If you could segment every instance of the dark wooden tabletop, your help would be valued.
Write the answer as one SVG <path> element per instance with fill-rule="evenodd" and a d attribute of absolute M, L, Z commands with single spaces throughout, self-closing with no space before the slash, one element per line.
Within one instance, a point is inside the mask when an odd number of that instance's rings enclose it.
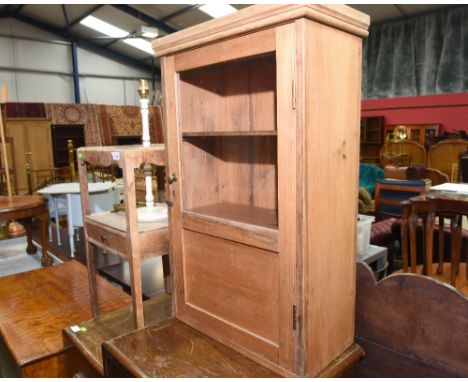
<path fill-rule="evenodd" d="M 42 269 L 17 274 L 0 278 L 0 333 L 18 365 L 21 366 L 45 357 L 56 354 L 64 349 L 62 333 L 63 328 L 91 319 L 92 315 L 89 296 L 88 279 L 86 267 L 76 261 L 70 261 L 63 264 Z M 100 309 L 104 313 L 130 305 L 131 301 L 128 295 L 99 276 L 98 282 L 101 299 Z"/>
<path fill-rule="evenodd" d="M 46 201 L 43 197 L 34 195 L 28 195 L 24 196 L 14 196 L 10 197 L 6 196 L 0 196 L 0 213 L 15 211 L 33 208 L 41 205 L 46 203 Z"/>

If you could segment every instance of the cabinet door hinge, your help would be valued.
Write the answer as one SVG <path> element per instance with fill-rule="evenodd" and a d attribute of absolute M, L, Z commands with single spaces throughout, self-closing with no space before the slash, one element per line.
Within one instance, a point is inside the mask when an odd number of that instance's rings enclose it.
<path fill-rule="evenodd" d="M 296 107 L 296 82 L 294 79 L 292 82 L 292 108 L 295 109 Z"/>
<path fill-rule="evenodd" d="M 295 305 L 293 305 L 293 313 L 292 311 L 293 317 L 293 330 L 296 330 L 297 328 L 298 321 L 297 306 Z"/>

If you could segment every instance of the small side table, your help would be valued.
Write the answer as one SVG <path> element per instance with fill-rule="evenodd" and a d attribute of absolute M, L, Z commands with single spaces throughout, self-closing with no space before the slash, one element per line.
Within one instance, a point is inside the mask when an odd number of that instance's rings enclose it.
<path fill-rule="evenodd" d="M 13 196 L 11 197 L 0 197 L 0 220 L 23 220 L 26 226 L 27 236 L 27 245 L 26 252 L 29 254 L 33 254 L 37 252 L 37 248 L 32 242 L 32 218 L 36 217 L 39 221 L 40 232 L 42 251 L 41 265 L 45 266 L 49 266 L 53 264 L 53 260 L 47 253 L 47 233 L 49 221 L 49 217 L 46 199 L 39 196 Z"/>

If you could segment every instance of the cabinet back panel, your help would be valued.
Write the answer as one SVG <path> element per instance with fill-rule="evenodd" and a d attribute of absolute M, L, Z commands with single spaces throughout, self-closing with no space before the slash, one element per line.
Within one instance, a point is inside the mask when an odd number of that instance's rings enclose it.
<path fill-rule="evenodd" d="M 179 115 L 182 132 L 245 131 L 267 131 L 276 129 L 276 72 L 275 55 L 271 54 L 252 59 L 213 65 L 180 73 L 179 90 L 180 103 L 182 111 Z"/>
<path fill-rule="evenodd" d="M 278 296 L 279 292 L 278 281 L 278 254 L 271 252 L 193 232 L 188 230 L 184 230 L 184 262 L 185 302 L 193 307 L 215 316 L 222 321 L 274 343 L 278 343 L 279 330 L 278 311 Z"/>
<path fill-rule="evenodd" d="M 208 205 L 222 203 L 230 203 L 247 205 L 262 208 L 277 209 L 277 195 L 276 136 L 263 136 L 261 137 L 222 137 L 196 138 L 186 139 L 182 145 L 182 176 L 184 209 L 191 209 Z"/>

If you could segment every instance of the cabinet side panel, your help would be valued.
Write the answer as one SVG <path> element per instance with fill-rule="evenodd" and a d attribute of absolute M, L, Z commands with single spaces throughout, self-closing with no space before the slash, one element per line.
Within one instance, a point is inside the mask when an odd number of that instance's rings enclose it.
<path fill-rule="evenodd" d="M 306 269 L 307 326 L 306 331 L 307 375 L 315 376 L 354 342 L 355 277 L 355 245 L 357 208 L 359 143 L 360 109 L 361 38 L 311 21 L 305 21 L 304 47 L 305 74 L 305 115 L 307 199 L 307 236 Z"/>

